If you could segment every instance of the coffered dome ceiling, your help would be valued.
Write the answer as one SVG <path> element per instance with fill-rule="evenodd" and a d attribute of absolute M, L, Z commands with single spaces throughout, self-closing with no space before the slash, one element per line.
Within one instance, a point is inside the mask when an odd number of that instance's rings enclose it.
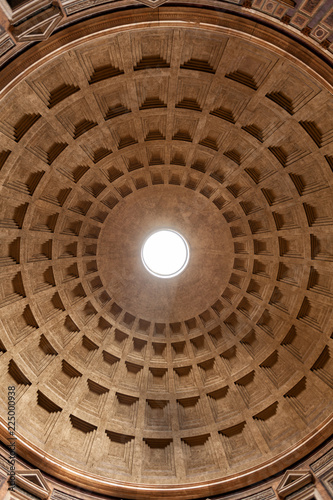
<path fill-rule="evenodd" d="M 136 26 L 108 33 L 102 32 L 52 53 L 61 44 L 55 41 L 46 58 L 25 72 L 2 98 L 0 126 L 1 198 L 1 379 L 1 414 L 6 422 L 7 385 L 17 386 L 18 450 L 38 467 L 80 485 L 130 498 L 134 490 L 137 498 L 189 498 L 243 486 L 276 472 L 301 457 L 329 435 L 333 383 L 332 356 L 332 227 L 333 103 L 329 84 L 312 69 L 269 44 L 234 30 L 206 28 L 169 20 L 167 25 Z M 139 257 L 143 241 L 154 229 L 169 227 L 183 234 L 190 246 L 191 258 L 185 271 L 171 280 L 160 280 L 146 272 Z"/>

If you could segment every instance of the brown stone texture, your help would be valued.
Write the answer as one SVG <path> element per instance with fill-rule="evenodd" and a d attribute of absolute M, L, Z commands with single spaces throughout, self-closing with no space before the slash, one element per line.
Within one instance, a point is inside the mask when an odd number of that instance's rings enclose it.
<path fill-rule="evenodd" d="M 78 42 L 30 68 L 0 96 L 0 219 L 1 241 L 0 270 L 0 414 L 6 422 L 7 386 L 16 385 L 17 433 L 21 438 L 20 453 L 40 468 L 44 466 L 37 453 L 54 458 L 54 465 L 44 467 L 56 475 L 73 482 L 76 472 L 91 478 L 77 481 L 105 494 L 103 479 L 113 488 L 125 484 L 123 497 L 131 498 L 130 488 L 151 487 L 150 498 L 190 498 L 209 493 L 209 485 L 231 479 L 239 488 L 284 469 L 329 437 L 333 382 L 332 306 L 333 301 L 332 232 L 333 100 L 328 81 L 278 48 L 222 30 L 180 25 L 169 20 L 169 24 L 120 30 Z M 154 230 L 167 227 L 182 233 L 190 245 L 190 261 L 184 273 L 164 281 L 147 273 L 139 257 L 144 239 Z M 194 493 L 181 491 L 192 484 Z M 196 494 L 197 485 L 208 486 Z"/>

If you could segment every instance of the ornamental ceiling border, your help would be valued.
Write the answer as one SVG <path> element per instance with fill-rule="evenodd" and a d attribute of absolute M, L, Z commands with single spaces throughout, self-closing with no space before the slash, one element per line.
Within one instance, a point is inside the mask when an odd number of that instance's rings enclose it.
<path fill-rule="evenodd" d="M 287 468 L 310 452 L 331 436 L 333 421 L 333 416 L 326 418 L 321 427 L 315 429 L 310 435 L 273 459 L 262 464 L 258 467 L 254 467 L 239 474 L 235 474 L 221 479 L 203 482 L 178 485 L 170 484 L 164 484 L 160 486 L 145 484 L 135 484 L 99 477 L 80 470 L 63 462 L 44 452 L 41 453 L 37 447 L 17 433 L 16 447 L 18 455 L 33 463 L 35 467 L 57 478 L 79 487 L 102 494 L 120 496 L 125 498 L 134 493 L 136 500 L 147 500 L 147 493 L 157 500 L 173 500 L 175 494 L 181 494 L 184 500 L 190 500 L 196 497 L 225 493 L 256 483 L 279 472 L 283 468 Z M 0 417 L 0 438 L 3 443 L 8 444 L 7 427 L 6 421 Z M 304 447 L 309 448 L 304 451 Z"/>

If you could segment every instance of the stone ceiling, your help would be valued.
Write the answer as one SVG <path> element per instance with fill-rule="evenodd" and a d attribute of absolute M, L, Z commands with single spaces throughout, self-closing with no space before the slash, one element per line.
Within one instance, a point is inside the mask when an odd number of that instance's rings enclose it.
<path fill-rule="evenodd" d="M 333 103 L 329 83 L 314 70 L 325 72 L 325 64 L 315 59 L 302 63 L 279 48 L 231 30 L 176 24 L 183 14 L 175 9 L 164 24 L 141 26 L 96 35 L 66 47 L 61 34 L 24 55 L 3 71 L 3 86 L 17 75 L 17 80 L 2 93 L 0 125 L 1 228 L 0 359 L 2 423 L 6 420 L 7 386 L 16 385 L 19 445 L 22 455 L 49 472 L 99 491 L 119 492 L 125 498 L 148 498 L 170 498 L 189 498 L 223 489 L 240 487 L 275 473 L 305 454 L 329 435 L 333 382 L 332 339 L 332 229 Z M 191 259 L 186 271 L 172 280 L 160 280 L 146 273 L 140 260 L 140 246 L 149 232 L 158 227 L 171 227 L 183 233 L 191 247 Z"/>
<path fill-rule="evenodd" d="M 182 5 L 187 8 L 195 6 L 199 7 L 203 6 L 210 10 L 222 13 L 232 13 L 272 27 L 283 33 L 287 33 L 301 42 L 323 53 L 327 57 L 332 59 L 333 47 L 333 8 L 331 0 L 207 0 L 200 2 L 189 0 L 184 0 L 180 3 L 173 0 L 60 0 L 56 2 L 49 0 L 0 0 L 0 63 L 9 59 L 33 42 L 48 39 L 53 32 L 65 27 L 88 17 L 131 7 L 139 9 L 150 6 L 158 18 L 159 6 L 170 7 L 177 5 Z"/>
<path fill-rule="evenodd" d="M 332 59 L 333 47 L 333 8 L 331 0 L 208 0 L 202 1 L 184 0 L 177 2 L 170 0 L 60 0 L 56 1 L 48 0 L 0 0 L 0 60 L 7 60 L 33 42 L 47 39 L 54 31 L 91 16 L 97 15 L 130 7 L 138 9 L 148 6 L 158 15 L 160 6 L 169 7 L 176 5 L 182 5 L 186 7 L 201 6 L 213 11 L 224 13 L 232 13 L 272 27 L 283 33 L 287 33 L 296 38 L 302 43 L 322 52 L 327 57 Z"/>

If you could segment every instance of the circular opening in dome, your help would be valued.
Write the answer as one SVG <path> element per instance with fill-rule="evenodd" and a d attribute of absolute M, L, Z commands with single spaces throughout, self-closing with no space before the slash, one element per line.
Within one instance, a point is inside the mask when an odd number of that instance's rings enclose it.
<path fill-rule="evenodd" d="M 177 276 L 184 270 L 188 263 L 189 259 L 189 247 L 184 237 L 175 231 L 168 229 L 163 229 L 151 234 L 146 240 L 143 245 L 141 253 L 142 260 L 145 267 L 149 272 L 155 276 L 162 278 L 171 278 Z"/>

